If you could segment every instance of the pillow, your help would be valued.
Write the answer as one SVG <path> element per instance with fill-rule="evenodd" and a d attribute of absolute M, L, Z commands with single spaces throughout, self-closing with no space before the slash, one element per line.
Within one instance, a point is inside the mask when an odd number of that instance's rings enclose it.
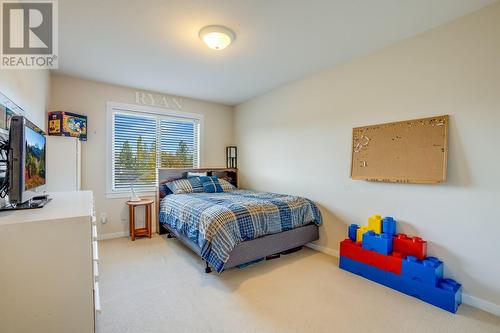
<path fill-rule="evenodd" d="M 181 179 L 169 182 L 165 184 L 172 192 L 174 194 L 202 193 L 204 189 L 200 180 L 200 177 L 192 177 L 185 179 Z"/>
<path fill-rule="evenodd" d="M 237 188 L 228 181 L 224 179 L 220 178 L 218 180 L 221 187 L 224 193 L 225 192 L 233 191 L 233 190 Z"/>
<path fill-rule="evenodd" d="M 188 178 L 190 177 L 194 177 L 207 176 L 208 174 L 208 172 L 187 172 L 187 176 Z"/>
<path fill-rule="evenodd" d="M 166 184 L 160 184 L 159 188 L 160 196 L 161 197 L 163 198 L 164 197 L 167 195 L 172 194 L 172 192 Z"/>
<path fill-rule="evenodd" d="M 201 176 L 203 177 L 199 177 L 203 187 L 203 191 L 207 193 L 216 193 L 223 192 L 223 190 L 219 182 L 218 177 L 214 176 Z"/>

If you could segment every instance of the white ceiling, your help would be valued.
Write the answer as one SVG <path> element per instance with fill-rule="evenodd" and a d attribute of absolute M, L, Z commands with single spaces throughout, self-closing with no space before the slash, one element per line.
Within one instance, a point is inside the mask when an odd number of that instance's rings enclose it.
<path fill-rule="evenodd" d="M 59 0 L 59 72 L 89 79 L 233 105 L 316 71 L 350 60 L 474 11 L 494 1 L 488 0 L 237 0 Z M 209 50 L 198 38 L 199 29 L 209 24 L 221 24 L 229 27 L 236 32 L 236 41 L 224 51 Z"/>

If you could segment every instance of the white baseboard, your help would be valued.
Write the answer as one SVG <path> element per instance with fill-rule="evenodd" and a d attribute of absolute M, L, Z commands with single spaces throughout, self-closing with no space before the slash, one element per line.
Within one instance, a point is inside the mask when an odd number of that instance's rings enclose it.
<path fill-rule="evenodd" d="M 310 248 L 319 252 L 321 252 L 338 258 L 339 256 L 339 251 L 326 247 L 312 243 L 309 243 L 305 245 Z"/>
<path fill-rule="evenodd" d="M 462 301 L 463 303 L 476 308 L 495 315 L 500 316 L 500 305 L 463 293 L 462 296 Z M 339 256 L 339 251 L 319 245 L 311 243 L 306 244 L 306 246 L 312 249 L 338 258 Z"/>
<path fill-rule="evenodd" d="M 463 303 L 482 310 L 491 313 L 495 315 L 500 316 L 500 305 L 466 294 L 462 294 L 462 301 Z"/>
<path fill-rule="evenodd" d="M 104 240 L 118 238 L 124 237 L 128 237 L 129 235 L 130 234 L 126 231 L 122 231 L 122 232 L 109 233 L 105 234 L 99 234 L 98 236 L 98 240 Z"/>

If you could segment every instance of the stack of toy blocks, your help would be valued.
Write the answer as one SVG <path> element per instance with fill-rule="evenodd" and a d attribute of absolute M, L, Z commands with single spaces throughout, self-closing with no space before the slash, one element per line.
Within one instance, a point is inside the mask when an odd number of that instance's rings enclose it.
<path fill-rule="evenodd" d="M 349 226 L 348 234 L 349 238 L 340 243 L 340 257 L 339 266 L 343 269 L 404 293 L 418 298 L 424 301 L 451 312 L 455 313 L 461 303 L 461 285 L 454 280 L 443 278 L 444 263 L 435 257 L 427 257 L 427 242 L 418 237 L 409 237 L 404 234 L 396 234 L 396 221 L 391 217 L 382 218 L 379 214 L 369 217 L 368 226 L 359 226 L 355 224 Z"/>

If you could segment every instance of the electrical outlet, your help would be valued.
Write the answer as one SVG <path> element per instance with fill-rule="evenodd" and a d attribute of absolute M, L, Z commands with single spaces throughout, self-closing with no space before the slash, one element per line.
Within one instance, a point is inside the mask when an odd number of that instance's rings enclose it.
<path fill-rule="evenodd" d="M 103 213 L 100 214 L 100 220 L 102 224 L 108 223 L 107 222 L 107 214 L 103 212 Z"/>

